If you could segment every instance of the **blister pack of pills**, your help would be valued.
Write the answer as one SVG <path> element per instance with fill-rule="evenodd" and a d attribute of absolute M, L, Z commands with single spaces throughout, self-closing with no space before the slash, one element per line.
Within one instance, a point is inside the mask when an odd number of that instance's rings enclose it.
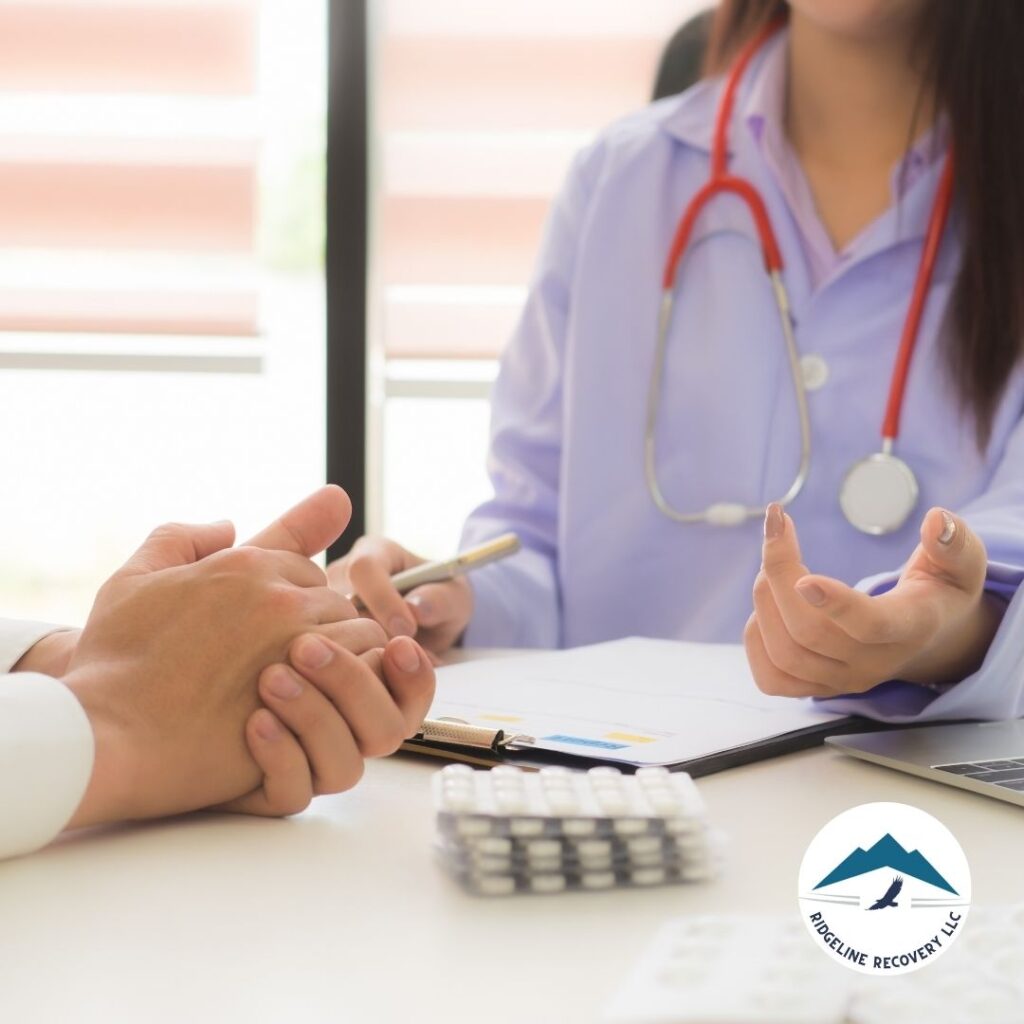
<path fill-rule="evenodd" d="M 449 765 L 434 777 L 438 832 L 438 853 L 445 868 L 467 888 L 482 895 L 503 895 L 519 892 L 551 893 L 572 889 L 605 889 L 628 885 L 644 886 L 702 880 L 716 875 L 722 852 L 721 838 L 707 825 L 703 802 L 691 777 L 661 769 L 642 769 L 630 777 L 606 766 L 584 773 L 553 766 L 532 774 L 507 765 L 481 772 L 462 765 Z"/>
<path fill-rule="evenodd" d="M 607 1009 L 606 1024 L 894 1024 L 1024 1024 L 1024 903 L 997 909 L 976 907 L 970 911 L 962 937 L 932 968 L 893 977 L 870 977 L 855 973 L 830 960 L 812 943 L 800 918 L 741 915 L 704 915 L 673 920 L 659 932 Z"/>
<path fill-rule="evenodd" d="M 798 916 L 787 919 L 749 915 L 698 915 L 674 920 L 661 929 L 611 1004 L 604 1018 L 609 1024 L 842 1024 L 855 976 L 817 951 Z"/>
<path fill-rule="evenodd" d="M 893 1021 L 909 1024 L 1024 1024 L 1024 903 L 999 908 L 975 907 L 970 911 L 961 936 L 937 963 L 935 967 L 893 978 L 861 978 L 850 1005 L 845 1024 L 889 1024 Z"/>

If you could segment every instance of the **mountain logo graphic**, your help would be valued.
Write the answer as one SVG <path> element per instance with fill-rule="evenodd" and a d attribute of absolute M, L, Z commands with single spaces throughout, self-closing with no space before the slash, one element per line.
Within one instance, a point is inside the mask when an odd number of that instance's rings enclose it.
<path fill-rule="evenodd" d="M 961 935 L 971 906 L 971 876 L 968 861 L 957 839 L 942 822 L 919 808 L 900 803 L 878 802 L 851 807 L 826 823 L 808 845 L 798 872 L 797 895 L 801 916 L 813 942 L 824 954 L 852 971 L 876 976 L 902 974 L 920 969 L 938 959 Z"/>
<path fill-rule="evenodd" d="M 863 875 L 881 868 L 889 868 L 903 875 L 912 877 L 955 895 L 960 895 L 957 891 L 918 850 L 908 851 L 887 831 L 876 843 L 867 850 L 858 847 L 838 864 L 814 886 L 816 890 Z"/>

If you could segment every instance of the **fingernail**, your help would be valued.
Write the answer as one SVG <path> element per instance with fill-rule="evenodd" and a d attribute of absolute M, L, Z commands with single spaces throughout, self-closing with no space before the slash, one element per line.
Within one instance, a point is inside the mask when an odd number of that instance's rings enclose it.
<path fill-rule="evenodd" d="M 433 612 L 431 602 L 427 599 L 420 595 L 415 595 L 407 598 L 407 603 L 415 609 L 417 619 L 421 622 L 429 622 Z"/>
<path fill-rule="evenodd" d="M 406 637 L 400 637 L 392 643 L 390 650 L 393 659 L 398 668 L 407 673 L 413 673 L 420 668 L 421 661 L 418 646 L 414 641 Z"/>
<path fill-rule="evenodd" d="M 317 637 L 308 636 L 301 639 L 296 647 L 293 656 L 299 667 L 310 669 L 319 669 L 326 665 L 334 657 L 330 647 Z"/>
<path fill-rule="evenodd" d="M 282 666 L 269 672 L 265 683 L 266 687 L 273 696 L 283 700 L 290 700 L 299 696 L 303 690 L 299 681 L 287 670 Z"/>
<path fill-rule="evenodd" d="M 402 636 L 411 637 L 417 632 L 417 626 L 415 622 L 410 622 L 407 618 L 397 615 L 389 620 L 388 627 L 388 632 L 393 636 Z"/>
<path fill-rule="evenodd" d="M 281 727 L 275 718 L 269 714 L 260 714 L 255 725 L 255 730 L 260 737 L 267 741 L 276 741 L 282 734 Z"/>
<path fill-rule="evenodd" d="M 767 539 L 776 539 L 782 535 L 784 528 L 784 515 L 781 505 L 777 503 L 770 503 L 767 508 L 764 524 L 764 537 Z"/>
<path fill-rule="evenodd" d="M 947 546 L 951 544 L 956 535 L 957 529 L 957 525 L 953 516 L 947 510 L 942 510 L 943 522 L 943 529 L 938 538 L 939 543 Z"/>
<path fill-rule="evenodd" d="M 809 581 L 805 582 L 801 581 L 796 584 L 796 589 L 805 600 L 810 604 L 817 607 L 821 606 L 825 603 L 827 596 L 823 589 L 818 585 Z"/>

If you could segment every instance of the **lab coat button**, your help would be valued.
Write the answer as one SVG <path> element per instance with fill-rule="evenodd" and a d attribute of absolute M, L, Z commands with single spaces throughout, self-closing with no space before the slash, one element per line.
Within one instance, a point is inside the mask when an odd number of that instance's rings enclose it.
<path fill-rule="evenodd" d="M 816 354 L 808 354 L 801 358 L 801 369 L 805 388 L 809 391 L 819 390 L 827 382 L 829 375 L 828 365 L 822 357 Z"/>

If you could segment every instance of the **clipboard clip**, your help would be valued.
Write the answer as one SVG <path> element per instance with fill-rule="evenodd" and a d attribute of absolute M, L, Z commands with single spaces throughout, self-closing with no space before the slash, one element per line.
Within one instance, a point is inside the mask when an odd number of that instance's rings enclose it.
<path fill-rule="evenodd" d="M 532 747 L 536 742 L 534 737 L 522 734 L 507 733 L 503 730 L 478 726 L 461 719 L 450 717 L 444 717 L 436 719 L 426 719 L 413 740 L 441 745 L 450 745 L 490 751 L 495 754 L 499 754 L 506 750 Z"/>

